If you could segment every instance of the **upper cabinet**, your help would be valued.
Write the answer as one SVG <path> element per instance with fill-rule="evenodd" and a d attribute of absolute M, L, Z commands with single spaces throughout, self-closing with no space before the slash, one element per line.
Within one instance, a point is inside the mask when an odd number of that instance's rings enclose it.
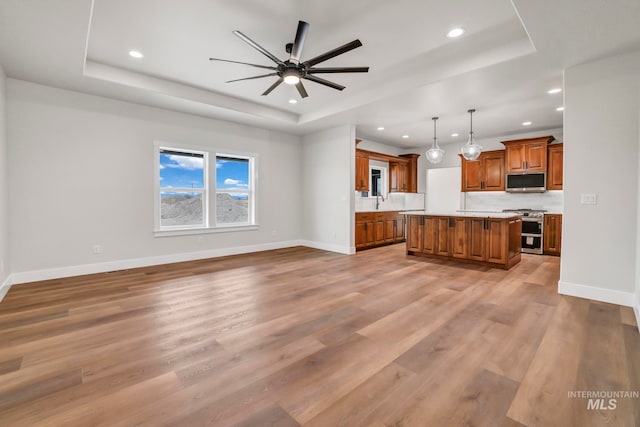
<path fill-rule="evenodd" d="M 547 172 L 547 146 L 554 138 L 552 135 L 543 137 L 506 141 L 501 142 L 506 148 L 506 173 L 522 173 Z"/>
<path fill-rule="evenodd" d="M 477 191 L 505 191 L 505 150 L 483 151 L 477 161 L 468 161 L 462 158 L 462 192 Z"/>
<path fill-rule="evenodd" d="M 417 164 L 420 154 L 405 154 L 398 156 L 391 155 L 358 149 L 356 149 L 355 186 L 355 191 L 365 192 L 370 191 L 369 164 L 370 159 L 389 163 L 388 179 L 389 183 L 389 192 L 408 192 L 417 193 L 417 187 L 418 183 L 417 176 L 418 167 Z"/>
<path fill-rule="evenodd" d="M 563 143 L 558 144 L 552 144 L 548 146 L 548 159 L 547 182 L 547 190 L 563 190 Z"/>
<path fill-rule="evenodd" d="M 355 176 L 356 174 L 355 189 L 357 191 L 369 191 L 369 158 L 368 153 L 361 150 L 356 150 L 356 155 Z"/>

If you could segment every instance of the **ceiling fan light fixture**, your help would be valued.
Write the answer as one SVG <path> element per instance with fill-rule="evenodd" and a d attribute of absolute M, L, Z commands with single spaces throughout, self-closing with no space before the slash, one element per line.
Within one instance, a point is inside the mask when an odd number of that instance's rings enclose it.
<path fill-rule="evenodd" d="M 299 83 L 300 82 L 300 78 L 298 76 L 290 74 L 291 75 L 288 75 L 284 76 L 284 83 L 291 85 L 295 85 Z"/>
<path fill-rule="evenodd" d="M 469 161 L 473 161 L 477 160 L 480 155 L 482 151 L 482 147 L 475 143 L 473 135 L 472 116 L 476 109 L 471 109 L 467 111 L 470 115 L 470 129 L 468 142 L 461 149 L 461 153 L 464 158 Z"/>
<path fill-rule="evenodd" d="M 431 148 L 427 150 L 426 155 L 428 161 L 433 164 L 437 164 L 442 161 L 445 153 L 445 151 L 440 148 L 437 143 L 436 130 L 436 122 L 438 119 L 438 117 L 433 117 L 434 132 L 433 143 Z"/>

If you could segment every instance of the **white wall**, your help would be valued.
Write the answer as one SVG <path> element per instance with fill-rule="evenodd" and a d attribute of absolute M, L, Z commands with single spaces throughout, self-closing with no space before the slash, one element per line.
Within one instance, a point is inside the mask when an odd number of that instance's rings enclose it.
<path fill-rule="evenodd" d="M 299 241 L 301 234 L 300 137 L 227 122 L 212 120 L 9 79 L 7 92 L 8 110 L 9 177 L 13 185 L 10 197 L 10 211 L 12 251 L 11 264 L 14 282 L 77 274 L 129 266 L 145 265 L 285 246 Z M 153 140 L 185 143 L 258 153 L 258 212 L 259 230 L 186 236 L 154 237 L 154 171 Z M 102 253 L 96 256 L 92 253 L 93 244 L 102 245 Z"/>
<path fill-rule="evenodd" d="M 6 110 L 6 79 L 3 68 L 0 65 L 0 301 L 8 290 L 9 284 L 10 263 L 9 228 L 9 196 L 8 173 Z"/>
<path fill-rule="evenodd" d="M 308 246 L 345 253 L 354 253 L 354 220 L 355 164 L 355 128 L 351 126 L 342 126 L 304 136 L 302 154 L 302 172 L 303 238 Z"/>
<path fill-rule="evenodd" d="M 640 51 L 576 66 L 565 71 L 564 160 L 564 196 L 563 243 L 559 292 L 632 306 L 633 293 L 636 287 L 638 207 L 638 170 L 640 129 L 639 125 Z M 581 205 L 581 194 L 597 194 L 597 205 Z"/>

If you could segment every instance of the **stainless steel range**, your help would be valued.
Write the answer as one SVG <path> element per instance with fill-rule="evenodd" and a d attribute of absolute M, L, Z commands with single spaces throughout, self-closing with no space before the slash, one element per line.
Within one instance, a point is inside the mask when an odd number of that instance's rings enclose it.
<path fill-rule="evenodd" d="M 504 209 L 503 212 L 511 212 L 516 213 L 522 216 L 522 230 L 521 239 L 522 247 L 521 252 L 526 253 L 539 254 L 543 254 L 543 231 L 544 213 L 547 210 L 521 209 Z"/>

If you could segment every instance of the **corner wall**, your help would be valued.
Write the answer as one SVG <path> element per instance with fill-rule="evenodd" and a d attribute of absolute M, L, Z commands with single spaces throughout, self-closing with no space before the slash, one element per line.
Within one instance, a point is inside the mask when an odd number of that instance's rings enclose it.
<path fill-rule="evenodd" d="M 10 276 L 9 213 L 9 198 L 8 169 L 9 165 L 8 158 L 7 128 L 6 113 L 6 77 L 3 69 L 0 65 L 0 299 L 1 301 L 11 285 Z"/>
<path fill-rule="evenodd" d="M 564 96 L 564 135 L 565 139 L 563 245 L 559 289 L 560 293 L 628 306 L 632 306 L 637 287 L 638 245 L 637 239 L 639 200 L 638 177 L 640 126 L 639 106 L 640 102 L 640 51 L 631 54 L 621 55 L 573 67 L 565 71 Z M 581 194 L 597 194 L 597 205 L 581 204 Z"/>
<path fill-rule="evenodd" d="M 340 126 L 303 137 L 302 162 L 302 173 L 303 191 L 302 195 L 303 233 L 304 244 L 315 248 L 348 254 L 355 252 L 354 235 L 354 227 L 355 155 L 355 126 Z"/>
<path fill-rule="evenodd" d="M 233 123 L 210 119 L 9 79 L 7 83 L 9 176 L 12 186 L 10 200 L 12 281 L 16 283 L 120 269 L 278 248 L 300 244 L 301 230 L 301 137 Z M 154 238 L 154 157 L 153 144 L 155 140 L 258 153 L 258 230 L 253 230 Z M 91 252 L 94 244 L 101 244 L 102 252 L 96 255 Z"/>

